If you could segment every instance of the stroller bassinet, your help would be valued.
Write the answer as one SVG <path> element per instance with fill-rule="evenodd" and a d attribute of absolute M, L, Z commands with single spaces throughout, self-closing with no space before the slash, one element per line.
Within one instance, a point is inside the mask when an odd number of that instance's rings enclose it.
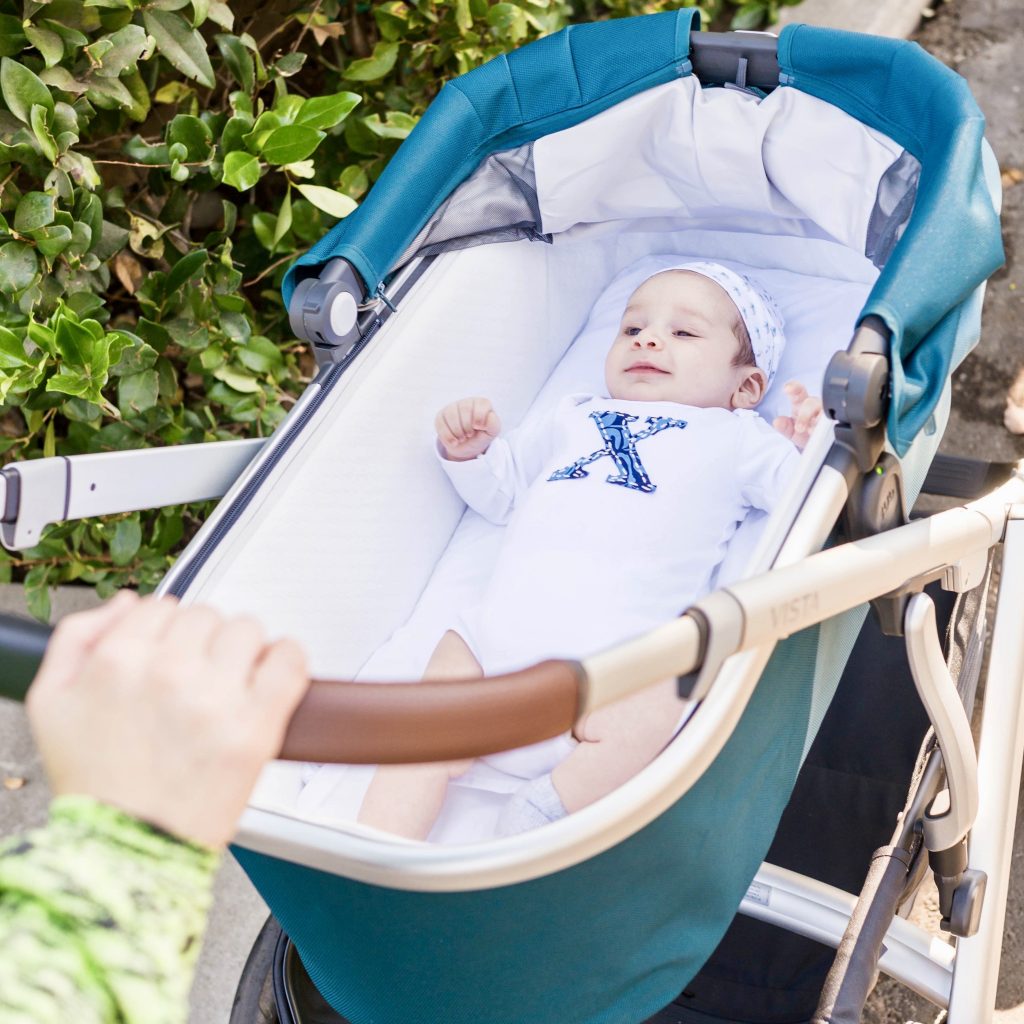
<path fill-rule="evenodd" d="M 838 945 L 853 898 L 766 867 L 748 894 L 872 600 L 917 646 L 915 673 L 944 748 L 955 822 L 942 835 L 959 850 L 978 803 L 964 708 L 951 709 L 923 584 L 938 575 L 956 592 L 976 587 L 1018 491 L 999 492 L 971 511 L 901 528 L 903 503 L 919 494 L 946 421 L 950 373 L 977 340 L 983 282 L 1002 259 L 995 208 L 999 176 L 982 137 L 983 121 L 962 81 L 912 45 L 796 26 L 770 37 L 701 37 L 691 59 L 692 10 L 569 29 L 488 64 L 446 86 L 360 207 L 295 265 L 284 282 L 294 327 L 316 350 L 322 371 L 271 441 L 248 466 L 163 584 L 163 591 L 255 614 L 307 643 L 317 676 L 351 676 L 446 578 L 442 553 L 470 545 L 465 524 L 449 545 L 463 510 L 423 457 L 422 430 L 441 399 L 484 389 L 520 416 L 552 372 L 601 288 L 632 261 L 666 251 L 739 261 L 766 271 L 862 287 L 859 301 L 803 370 L 814 379 L 859 323 L 851 348 L 830 362 L 823 393 L 837 429 L 817 432 L 784 515 L 761 524 L 737 558 L 764 575 L 716 592 L 676 622 L 570 670 L 526 673 L 538 706 L 547 681 L 568 700 L 568 717 L 671 674 L 700 705 L 682 734 L 643 772 L 603 800 L 538 832 L 484 843 L 439 847 L 386 842 L 255 804 L 243 820 L 235 850 L 329 1004 L 354 1021 L 619 1022 L 644 1020 L 677 995 L 714 950 L 746 893 L 746 912 Z M 950 1009 L 956 1024 L 986 1019 L 1006 892 L 1005 805 L 1016 798 L 1022 730 L 1019 719 L 1020 640 L 1006 634 L 992 660 L 1009 724 L 995 726 L 981 766 L 994 777 L 977 819 L 999 839 L 972 841 L 970 868 L 997 880 L 983 904 L 975 889 L 955 962 L 971 983 L 953 984 L 953 958 L 895 923 L 882 965 Z M 356 737 L 351 723 L 310 711 L 296 719 L 287 753 L 306 760 L 417 760 L 471 755 L 496 744 L 493 731 L 419 730 L 411 689 L 391 693 L 395 725 Z M 53 516 L 54 468 L 33 493 L 31 466 L 5 470 L 4 543 L 25 544 L 48 518 L 112 510 L 79 498 L 76 480 Z M 167 476 L 157 502 L 208 496 L 257 445 L 219 449 L 185 485 Z M 566 700 L 542 725 L 515 723 L 502 734 L 537 739 L 565 728 Z M 819 554 L 845 505 L 847 537 L 881 536 Z M 1003 605 L 1019 611 L 1019 585 L 1005 572 Z M 77 460 L 94 480 L 110 462 Z"/>

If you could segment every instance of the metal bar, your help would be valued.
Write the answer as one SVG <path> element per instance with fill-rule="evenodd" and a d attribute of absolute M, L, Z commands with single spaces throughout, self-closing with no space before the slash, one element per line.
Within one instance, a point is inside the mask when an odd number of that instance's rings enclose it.
<path fill-rule="evenodd" d="M 767 863 L 762 866 L 739 908 L 741 913 L 838 949 L 856 902 L 854 895 L 809 877 Z M 897 916 L 887 930 L 879 963 L 881 970 L 939 1007 L 945 1007 L 949 1000 L 956 952 L 953 946 Z"/>
<path fill-rule="evenodd" d="M 44 527 L 55 522 L 205 500 L 222 496 L 267 441 L 260 438 L 42 459 L 10 464 L 3 470 L 4 490 L 0 505 L 0 542 L 9 549 L 20 549 L 37 544 Z M 12 516 L 6 513 L 7 488 L 16 476 L 20 493 Z"/>
<path fill-rule="evenodd" d="M 1020 629 L 1024 616 L 1024 504 L 1013 507 L 1006 529 L 997 608 L 984 701 L 979 752 L 979 809 L 969 843 L 969 867 L 988 873 L 988 885 L 978 931 L 974 936 L 960 940 L 949 1008 L 949 1024 L 970 1024 L 991 1020 L 995 1004 L 1002 941 L 1024 746 L 1024 638 Z"/>

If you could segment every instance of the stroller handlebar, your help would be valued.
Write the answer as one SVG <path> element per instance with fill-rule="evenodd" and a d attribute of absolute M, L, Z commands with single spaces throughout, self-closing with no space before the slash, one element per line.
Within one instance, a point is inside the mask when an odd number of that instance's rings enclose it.
<path fill-rule="evenodd" d="M 534 743 L 569 731 L 578 717 L 585 675 L 578 662 L 550 660 L 520 671 L 481 680 L 377 684 L 314 680 L 289 724 L 279 757 L 288 760 L 349 763 L 413 763 L 473 757 Z M 23 701 L 54 629 L 22 616 L 0 614 L 0 651 L 4 655 L 0 675 L 0 697 Z"/>

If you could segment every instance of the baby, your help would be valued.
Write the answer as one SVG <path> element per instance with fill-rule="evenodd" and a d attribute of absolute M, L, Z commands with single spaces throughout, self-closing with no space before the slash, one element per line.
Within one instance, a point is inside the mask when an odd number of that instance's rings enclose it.
<path fill-rule="evenodd" d="M 498 416 L 486 398 L 465 398 L 442 409 L 436 421 L 440 461 L 465 502 L 495 524 L 509 523 L 491 579 L 479 605 L 462 613 L 439 642 L 424 673 L 427 678 L 472 678 L 516 669 L 548 657 L 583 657 L 670 620 L 707 591 L 733 532 L 751 508 L 770 511 L 778 501 L 822 408 L 798 383 L 786 384 L 794 415 L 777 419 L 772 430 L 755 411 L 775 373 L 783 343 L 781 314 L 758 285 L 718 264 L 697 261 L 653 275 L 632 293 L 605 363 L 606 396 L 572 395 L 503 438 Z M 588 715 L 572 735 L 483 759 L 523 781 L 498 820 L 499 834 L 512 834 L 563 817 L 613 790 L 650 762 L 673 736 L 683 711 L 672 679 Z M 426 838 L 439 814 L 449 781 L 464 772 L 471 762 L 378 768 L 363 802 L 359 822 L 412 838 Z"/>

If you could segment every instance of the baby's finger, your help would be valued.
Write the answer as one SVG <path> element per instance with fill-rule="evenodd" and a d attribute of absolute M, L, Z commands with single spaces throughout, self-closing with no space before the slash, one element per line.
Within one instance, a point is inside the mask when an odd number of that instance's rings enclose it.
<path fill-rule="evenodd" d="M 785 386 L 785 391 L 794 409 L 807 399 L 808 395 L 807 388 L 798 381 L 793 380 L 788 382 Z"/>
<path fill-rule="evenodd" d="M 486 417 L 482 428 L 490 437 L 496 437 L 500 432 L 501 427 L 500 420 L 495 411 L 491 408 Z"/>
<path fill-rule="evenodd" d="M 444 421 L 448 431 L 451 443 L 456 443 L 462 440 L 464 435 L 459 422 L 457 406 L 452 406 L 445 410 Z"/>
<path fill-rule="evenodd" d="M 474 400 L 472 418 L 472 426 L 474 430 L 480 430 L 485 428 L 488 417 L 493 411 L 490 401 L 482 398 Z"/>
<path fill-rule="evenodd" d="M 800 425 L 805 429 L 810 430 L 814 425 L 820 415 L 822 408 L 822 401 L 818 398 L 807 398 L 800 405 L 796 411 L 796 417 Z"/>
<path fill-rule="evenodd" d="M 792 440 L 795 428 L 795 424 L 792 417 L 780 416 L 773 421 L 773 428 L 775 429 L 785 437 Z"/>
<path fill-rule="evenodd" d="M 473 430 L 472 422 L 473 414 L 473 399 L 463 399 L 458 404 L 458 414 L 459 424 L 462 436 L 465 438 L 472 434 Z"/>

